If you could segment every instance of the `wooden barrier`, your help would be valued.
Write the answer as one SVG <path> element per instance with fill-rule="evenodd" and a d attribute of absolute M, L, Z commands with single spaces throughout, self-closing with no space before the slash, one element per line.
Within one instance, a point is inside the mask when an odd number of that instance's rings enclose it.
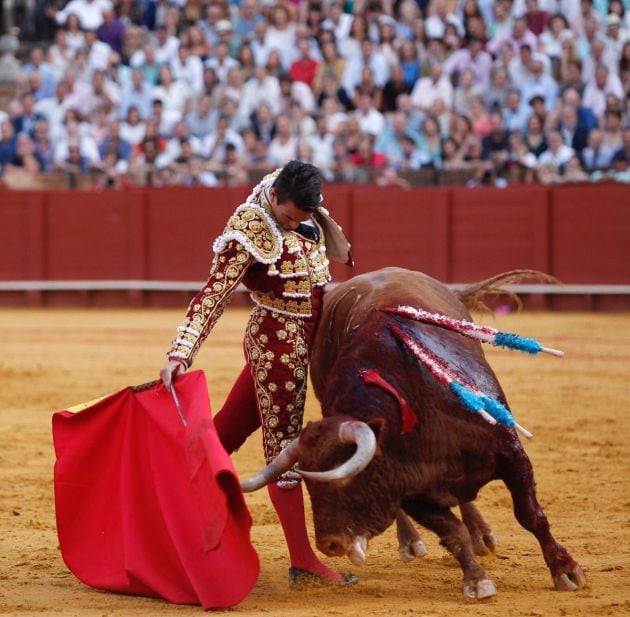
<path fill-rule="evenodd" d="M 585 286 L 630 284 L 630 186 L 611 184 L 551 187 L 526 185 L 504 189 L 416 188 L 409 190 L 393 187 L 336 185 L 326 186 L 325 205 L 342 226 L 352 244 L 356 268 L 333 265 L 334 280 L 342 280 L 361 272 L 394 265 L 423 271 L 445 282 L 454 284 L 472 282 L 513 268 L 532 268 L 553 274 L 565 283 Z M 182 304 L 191 293 L 177 289 L 104 289 L 64 290 L 39 285 L 18 290 L 7 283 L 13 281 L 204 281 L 211 263 L 213 239 L 220 233 L 234 207 L 245 199 L 248 188 L 191 189 L 187 188 L 158 189 L 142 188 L 101 193 L 76 191 L 0 191 L 0 305 L 110 304 Z M 540 306 L 575 309 L 630 309 L 630 294 L 606 292 L 553 294 L 540 301 L 540 294 L 532 294 Z"/>

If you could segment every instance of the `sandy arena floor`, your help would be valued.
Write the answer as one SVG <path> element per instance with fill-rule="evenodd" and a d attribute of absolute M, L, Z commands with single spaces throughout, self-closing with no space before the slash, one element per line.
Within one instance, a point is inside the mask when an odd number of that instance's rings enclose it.
<path fill-rule="evenodd" d="M 275 617 L 305 617 L 325 615 L 381 617 L 415 616 L 451 617 L 455 615 L 592 617 L 602 615 L 630 616 L 630 420 L 630 314 L 523 314 L 483 320 L 503 329 L 538 338 L 544 344 L 567 351 L 563 360 L 489 349 L 487 354 L 503 385 L 518 420 L 536 435 L 526 446 L 537 475 L 539 496 L 557 538 L 585 568 L 589 587 L 576 593 L 555 593 L 535 539 L 515 522 L 507 489 L 495 482 L 482 491 L 477 503 L 498 537 L 498 553 L 481 561 L 497 585 L 499 595 L 482 603 L 465 604 L 460 598 L 460 570 L 431 534 L 423 532 L 430 554 L 409 564 L 399 563 L 394 529 L 371 542 L 367 565 L 359 571 L 345 560 L 334 565 L 361 575 L 356 588 L 289 591 L 286 577 L 288 564 L 281 532 L 265 490 L 246 497 L 254 520 L 253 539 L 263 563 L 259 582 L 246 600 L 229 612 L 244 616 L 266 614 Z M 0 325 L 4 338 L 0 370 L 0 615 L 150 616 L 196 615 L 200 607 L 170 605 L 162 601 L 104 593 L 85 587 L 68 572 L 59 553 L 55 527 L 52 474 L 54 460 L 50 421 L 52 412 L 95 397 L 155 378 L 183 311 L 159 310 L 0 310 Z M 205 370 L 217 410 L 241 367 L 241 338 L 247 313 L 236 309 L 227 311 L 200 354 L 196 367 Z M 234 459 L 241 476 L 254 472 L 262 463 L 260 437 L 254 435 Z M 318 405 L 311 396 L 306 416 L 318 417 Z"/>

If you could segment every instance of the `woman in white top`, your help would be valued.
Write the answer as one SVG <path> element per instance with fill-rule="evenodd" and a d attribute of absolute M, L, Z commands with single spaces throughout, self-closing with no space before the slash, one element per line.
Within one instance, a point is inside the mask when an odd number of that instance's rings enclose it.
<path fill-rule="evenodd" d="M 121 138 L 128 142 L 133 146 L 139 143 L 144 139 L 146 132 L 146 124 L 143 122 L 137 107 L 132 105 L 128 109 L 125 121 L 121 123 L 120 132 Z"/>

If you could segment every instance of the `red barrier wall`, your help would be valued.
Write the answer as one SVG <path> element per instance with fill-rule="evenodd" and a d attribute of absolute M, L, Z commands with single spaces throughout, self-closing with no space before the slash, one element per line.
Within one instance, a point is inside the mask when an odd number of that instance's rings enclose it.
<path fill-rule="evenodd" d="M 630 284 L 630 187 L 610 184 L 559 187 L 523 186 L 500 189 L 435 188 L 407 190 L 369 186 L 326 186 L 325 205 L 344 229 L 353 247 L 356 268 L 334 265 L 333 276 L 339 281 L 361 272 L 392 265 L 421 270 L 445 282 L 472 282 L 513 268 L 533 268 L 554 274 L 567 284 Z M 0 191 L 0 280 L 103 280 L 130 279 L 200 281 L 206 277 L 212 256 L 212 243 L 236 205 L 246 199 L 247 188 L 198 189 L 174 188 L 170 189 L 138 189 L 97 193 L 72 191 L 24 192 Z M 97 293 L 97 304 L 183 303 L 190 294 L 119 292 Z M 0 304 L 46 303 L 50 304 L 87 303 L 88 294 L 78 292 L 0 294 Z M 553 305 L 574 307 L 571 303 L 554 297 Z"/>

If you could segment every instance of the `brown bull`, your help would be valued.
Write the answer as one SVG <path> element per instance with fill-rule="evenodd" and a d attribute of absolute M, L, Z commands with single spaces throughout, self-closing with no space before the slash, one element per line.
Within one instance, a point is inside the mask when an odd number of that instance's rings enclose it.
<path fill-rule="evenodd" d="M 413 534 L 400 510 L 436 534 L 462 566 L 464 597 L 482 598 L 495 594 L 495 587 L 475 559 L 473 543 L 484 536 L 492 548 L 491 533 L 471 503 L 483 485 L 500 478 L 511 492 L 517 521 L 537 537 L 556 589 L 573 590 L 586 585 L 582 568 L 554 538 L 536 496 L 532 466 L 513 428 L 501 424 L 491 425 L 477 413 L 471 413 L 417 358 L 394 332 L 403 332 L 472 385 L 508 407 L 504 393 L 486 360 L 480 343 L 453 332 L 378 309 L 405 305 L 471 322 L 470 316 L 461 299 L 471 299 L 475 294 L 464 292 L 458 297 L 439 282 L 423 274 L 391 267 L 356 277 L 340 285 L 327 295 L 323 316 L 310 361 L 312 383 L 322 406 L 323 420 L 309 423 L 295 442 L 265 472 L 245 485 L 245 490 L 255 488 L 297 461 L 312 499 L 317 546 L 330 556 L 348 555 L 356 564 L 363 560 L 369 539 L 383 532 L 397 519 L 400 530 Z M 365 383 L 365 371 L 377 371 L 386 384 Z M 450 510 L 461 504 L 465 526 Z M 409 404 L 413 418 L 404 417 L 403 406 Z"/>

